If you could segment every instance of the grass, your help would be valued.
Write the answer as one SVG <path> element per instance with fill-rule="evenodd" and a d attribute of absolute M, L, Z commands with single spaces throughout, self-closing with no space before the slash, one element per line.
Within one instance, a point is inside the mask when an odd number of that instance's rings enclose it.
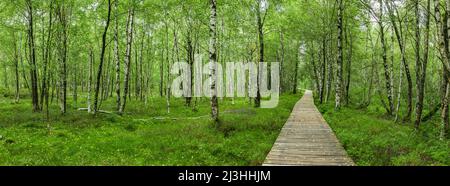
<path fill-rule="evenodd" d="M 260 165 L 264 160 L 284 123 L 287 119 L 294 105 L 301 95 L 281 95 L 279 106 L 274 109 L 257 109 L 252 106 L 247 99 L 237 99 L 233 105 L 229 99 L 220 100 L 221 120 L 221 128 L 215 129 L 208 116 L 195 119 L 185 119 L 189 117 L 207 116 L 210 112 L 209 102 L 206 98 L 199 100 L 197 112 L 185 106 L 183 99 L 171 99 L 171 114 L 167 113 L 165 98 L 153 98 L 144 103 L 133 100 L 126 106 L 126 113 L 123 117 L 115 114 L 100 114 L 95 117 L 85 111 L 78 111 L 72 105 L 65 116 L 61 116 L 55 103 L 51 110 L 50 122 L 46 121 L 43 113 L 32 113 L 29 99 L 21 100 L 19 104 L 14 104 L 10 98 L 0 98 L 0 165 Z M 114 97 L 102 103 L 102 110 L 114 110 Z M 153 117 L 162 117 L 179 118 L 176 120 L 167 119 L 161 120 Z M 51 130 L 47 129 L 47 125 L 51 125 Z M 84 101 L 77 104 L 85 105 Z"/>
<path fill-rule="evenodd" d="M 450 165 L 450 141 L 448 138 L 442 141 L 438 139 L 439 133 L 439 122 L 438 117 L 434 120 L 422 124 L 420 131 L 415 131 L 411 123 L 394 123 L 391 118 L 384 116 L 381 109 L 375 105 L 365 109 L 358 109 L 351 106 L 342 108 L 339 112 L 335 111 L 332 104 L 319 105 L 319 110 L 322 112 L 325 119 L 335 132 L 338 138 L 357 165 L 393 166 L 402 165 Z"/>

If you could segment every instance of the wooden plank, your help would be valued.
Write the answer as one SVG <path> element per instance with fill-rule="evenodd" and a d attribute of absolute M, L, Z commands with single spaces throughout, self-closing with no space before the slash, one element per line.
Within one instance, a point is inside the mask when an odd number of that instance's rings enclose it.
<path fill-rule="evenodd" d="M 306 156 L 310 155 L 325 156 L 344 156 L 347 154 L 340 152 L 342 151 L 286 151 L 282 150 L 278 151 L 279 150 L 274 150 L 273 152 L 272 150 L 271 156 L 276 156 L 285 154 L 288 155 L 302 155 Z"/>
<path fill-rule="evenodd" d="M 270 159 L 265 162 L 268 164 L 287 164 L 296 165 L 294 164 L 301 165 L 309 164 L 322 165 L 352 165 L 353 163 L 349 161 L 341 160 L 334 160 L 330 159 L 324 160 L 320 160 L 311 158 L 310 160 L 291 159 Z"/>
<path fill-rule="evenodd" d="M 290 116 L 286 122 L 272 148 L 263 164 L 265 166 L 322 166 L 350 166 L 354 165 L 353 161 L 349 157 L 329 126 L 313 103 L 312 95 L 312 91 L 306 91 L 304 96 L 296 104 Z"/>

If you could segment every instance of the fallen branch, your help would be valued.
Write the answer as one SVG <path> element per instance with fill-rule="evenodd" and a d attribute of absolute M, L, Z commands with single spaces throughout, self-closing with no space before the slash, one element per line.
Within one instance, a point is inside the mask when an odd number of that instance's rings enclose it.
<path fill-rule="evenodd" d="M 210 115 L 201 115 L 203 116 L 191 117 L 184 117 L 180 118 L 174 117 L 164 117 L 162 116 L 152 117 L 148 119 L 133 119 L 136 121 L 140 121 L 157 120 L 193 120 L 197 119 L 206 118 L 210 117 Z M 251 114 L 255 114 L 255 112 L 249 109 L 241 109 L 237 110 L 231 110 L 223 111 L 222 114 L 227 113 L 240 113 Z"/>
<path fill-rule="evenodd" d="M 203 118 L 209 117 L 211 115 L 203 115 L 205 116 L 191 117 L 178 118 L 172 117 L 152 117 L 148 119 L 133 119 L 136 121 L 140 121 L 157 120 L 193 120 Z"/>
<path fill-rule="evenodd" d="M 116 114 L 114 112 L 102 110 L 98 110 L 97 112 L 99 113 L 110 114 Z M 81 111 L 86 111 L 90 109 L 86 108 L 79 108 L 76 110 Z"/>

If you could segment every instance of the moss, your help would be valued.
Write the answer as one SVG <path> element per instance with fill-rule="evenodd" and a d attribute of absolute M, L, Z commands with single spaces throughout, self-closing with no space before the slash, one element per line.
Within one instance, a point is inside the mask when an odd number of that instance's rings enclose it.
<path fill-rule="evenodd" d="M 196 112 L 190 107 L 185 107 L 183 99 L 172 99 L 170 115 L 167 111 L 164 98 L 150 98 L 147 104 L 132 99 L 127 105 L 126 112 L 122 117 L 115 114 L 99 114 L 95 117 L 85 111 L 78 111 L 70 106 L 67 115 L 61 116 L 56 105 L 50 107 L 50 117 L 48 122 L 43 113 L 31 113 L 30 100 L 25 99 L 17 104 L 1 104 L 0 109 L 0 135 L 4 137 L 0 141 L 0 165 L 257 165 L 262 163 L 295 104 L 301 95 L 293 95 L 287 94 L 281 96 L 279 106 L 274 109 L 256 109 L 245 99 L 236 99 L 234 105 L 230 100 L 224 99 L 219 102 L 220 106 L 221 127 L 217 130 L 211 123 L 209 119 L 210 108 L 208 99 L 198 99 Z M 115 99 L 110 99 L 102 103 L 102 110 L 115 111 Z M 168 119 L 157 120 L 153 117 L 179 118 L 175 120 Z M 85 102 L 78 102 L 77 105 L 85 105 Z M 0 99 L 0 102 L 7 102 L 10 100 Z M 52 126 L 50 132 L 46 125 Z M 6 143 L 9 139 L 14 143 Z M 200 117 L 196 119 L 188 119 L 193 117 Z M 72 105 L 71 99 L 68 104 Z"/>
<path fill-rule="evenodd" d="M 377 111 L 370 109 L 370 111 L 358 109 L 355 107 L 349 106 L 342 109 L 338 112 L 333 109 L 333 105 L 329 104 L 319 105 L 319 110 L 323 113 L 324 117 L 335 132 L 338 138 L 346 149 L 348 153 L 358 165 L 450 165 L 450 139 L 442 141 L 438 139 L 439 132 L 437 129 L 438 121 L 430 121 L 422 124 L 419 132 L 415 131 L 412 123 L 394 123 L 391 118 L 385 116 L 382 110 Z M 379 108 L 376 105 L 369 108 Z"/>

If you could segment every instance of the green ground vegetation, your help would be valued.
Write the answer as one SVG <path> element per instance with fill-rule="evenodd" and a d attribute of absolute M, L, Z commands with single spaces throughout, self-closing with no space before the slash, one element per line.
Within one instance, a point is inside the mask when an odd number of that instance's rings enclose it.
<path fill-rule="evenodd" d="M 392 118 L 386 117 L 383 112 L 383 108 L 374 104 L 365 109 L 361 109 L 355 106 L 350 105 L 341 109 L 340 111 L 334 111 L 334 104 L 323 104 L 318 107 L 325 119 L 330 125 L 347 152 L 357 165 L 368 165 L 385 166 L 398 165 L 402 166 L 407 165 L 450 165 L 450 139 L 443 140 L 439 140 L 439 116 L 437 115 L 431 120 L 422 124 L 420 130 L 416 131 L 411 123 L 395 123 Z"/>
<path fill-rule="evenodd" d="M 60 116 L 56 105 L 50 109 L 50 122 L 46 121 L 44 113 L 34 113 L 30 112 L 31 102 L 24 98 L 19 104 L 11 103 L 11 99 L 0 98 L 0 119 L 0 165 L 260 165 L 265 159 L 294 105 L 301 95 L 286 94 L 281 96 L 279 106 L 274 109 L 267 109 L 255 108 L 249 103 L 249 99 L 235 99 L 233 105 L 231 100 L 227 99 L 220 100 L 221 120 L 221 127 L 218 131 L 211 122 L 209 115 L 210 110 L 208 98 L 198 99 L 197 111 L 184 106 L 184 99 L 172 99 L 170 114 L 167 113 L 165 98 L 150 98 L 146 104 L 138 101 L 131 101 L 127 111 L 123 116 L 112 114 L 99 114 L 95 117 L 85 111 L 79 111 L 73 108 L 64 116 Z M 114 110 L 114 98 L 102 103 L 102 110 Z"/>

